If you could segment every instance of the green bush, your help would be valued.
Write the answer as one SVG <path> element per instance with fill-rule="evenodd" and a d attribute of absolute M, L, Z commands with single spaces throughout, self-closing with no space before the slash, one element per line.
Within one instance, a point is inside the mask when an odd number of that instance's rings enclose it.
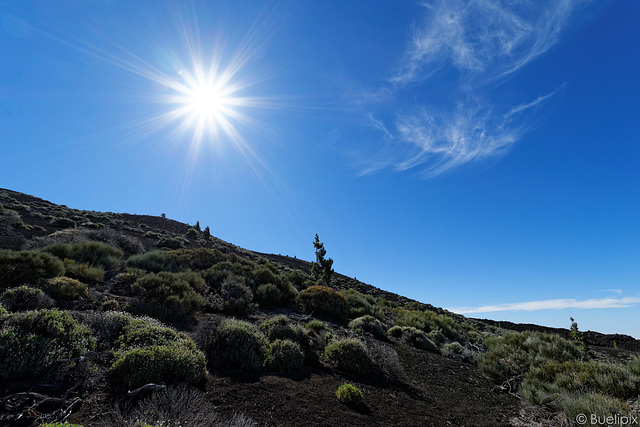
<path fill-rule="evenodd" d="M 316 333 L 318 333 L 322 331 L 330 331 L 330 328 L 323 322 L 319 320 L 315 319 L 310 321 L 305 325 L 305 328 Z"/>
<path fill-rule="evenodd" d="M 112 311 L 110 312 L 99 312 L 96 311 L 85 314 L 84 321 L 92 330 L 95 337 L 96 337 L 99 350 L 105 350 L 116 349 L 121 350 L 126 349 L 130 342 L 138 342 L 137 338 L 133 338 L 125 337 L 125 331 L 152 330 L 159 328 L 166 328 L 166 326 L 158 320 L 150 317 L 137 317 L 128 313 Z M 150 345 L 148 341 L 144 345 Z"/>
<path fill-rule="evenodd" d="M 217 351 L 213 354 L 209 354 L 210 358 L 218 364 L 235 367 L 245 370 L 251 370 L 256 371 L 263 370 L 267 347 L 266 349 L 267 342 L 263 334 L 252 324 L 242 321 L 234 319 L 225 319 L 219 326 L 217 330 Z"/>
<path fill-rule="evenodd" d="M 366 316 L 359 317 L 351 321 L 348 326 L 351 329 L 357 332 L 361 331 L 368 332 L 372 334 L 378 338 L 383 338 L 387 335 L 383 324 L 379 320 L 374 317 L 370 315 L 364 315 Z"/>
<path fill-rule="evenodd" d="M 446 337 L 445 336 L 439 329 L 434 329 L 436 330 L 433 330 L 427 334 L 428 338 L 437 345 L 444 343 L 446 341 Z"/>
<path fill-rule="evenodd" d="M 364 344 L 358 340 L 348 338 L 331 342 L 326 346 L 323 355 L 325 359 L 336 366 L 340 370 L 360 375 L 367 375 L 373 370 L 373 362 Z"/>
<path fill-rule="evenodd" d="M 181 238 L 169 237 L 161 237 L 156 243 L 157 248 L 162 248 L 172 249 L 176 250 L 184 247 L 184 242 Z"/>
<path fill-rule="evenodd" d="M 53 307 L 55 303 L 52 298 L 45 294 L 42 290 L 23 285 L 15 288 L 8 289 L 0 295 L 0 302 L 10 311 L 22 311 Z"/>
<path fill-rule="evenodd" d="M 225 260 L 225 256 L 218 249 L 197 248 L 195 249 L 181 249 L 168 251 L 164 250 L 157 250 L 138 255 L 131 256 L 127 261 L 127 265 L 134 268 L 140 268 L 152 272 L 159 272 L 163 271 L 174 272 L 178 272 L 190 270 L 206 270 Z"/>
<path fill-rule="evenodd" d="M 223 311 L 228 314 L 245 316 L 254 310 L 255 306 L 252 302 L 253 300 L 253 293 L 249 287 L 245 285 L 244 276 L 229 275 L 223 281 L 221 289 L 223 300 Z"/>
<path fill-rule="evenodd" d="M 107 270 L 113 270 L 120 266 L 123 253 L 120 249 L 101 242 L 91 241 L 90 242 L 68 243 L 57 243 L 43 247 L 39 250 L 51 254 L 62 260 L 66 258 L 71 259 L 79 263 L 85 263 L 92 267 L 101 267 Z"/>
<path fill-rule="evenodd" d="M 463 349 L 463 346 L 458 342 L 457 343 L 456 341 L 445 344 L 443 350 L 448 353 L 454 354 L 458 354 L 462 353 Z"/>
<path fill-rule="evenodd" d="M 590 391 L 596 392 L 620 399 L 627 399 L 638 396 L 640 392 L 640 377 L 631 373 L 626 365 L 618 364 L 612 364 L 594 360 L 584 361 L 575 359 L 563 362 L 559 362 L 550 360 L 531 367 L 522 382 L 523 396 L 533 403 L 538 404 L 544 404 L 549 397 L 558 398 L 561 391 L 573 392 Z"/>
<path fill-rule="evenodd" d="M 261 306 L 270 307 L 287 306 L 295 299 L 297 292 L 290 283 L 281 281 L 279 285 L 271 283 L 263 284 L 258 287 L 255 293 L 256 301 L 260 303 Z"/>
<path fill-rule="evenodd" d="M 200 294 L 206 292 L 206 284 L 200 275 L 192 272 L 178 273 L 161 272 L 159 273 L 150 273 L 138 279 L 131 286 L 132 291 L 142 302 L 160 307 L 165 309 L 166 316 L 170 319 L 178 319 L 191 315 L 200 309 L 206 302 L 205 298 Z"/>
<path fill-rule="evenodd" d="M 168 344 L 134 348 L 121 353 L 112 366 L 112 371 L 115 377 L 121 379 L 128 388 L 136 388 L 149 383 L 156 383 L 160 382 L 171 383 L 187 382 L 192 384 L 202 380 L 206 371 L 205 355 L 192 345 L 188 346 L 183 343 L 173 343 Z"/>
<path fill-rule="evenodd" d="M 356 387 L 350 384 L 342 384 L 337 390 L 335 394 L 338 400 L 342 403 L 348 406 L 356 406 L 360 405 L 364 403 L 364 398 L 362 392 Z"/>
<path fill-rule="evenodd" d="M 8 314 L 8 312 L 4 306 L 0 303 L 0 316 L 3 315 Z"/>
<path fill-rule="evenodd" d="M 416 328 L 428 333 L 434 330 L 439 330 L 448 338 L 453 340 L 459 338 L 460 325 L 449 316 L 438 314 L 432 311 L 423 311 L 399 309 L 395 324 L 399 326 L 407 326 Z"/>
<path fill-rule="evenodd" d="M 77 280 L 66 277 L 57 277 L 48 280 L 41 285 L 48 294 L 58 300 L 74 300 L 80 298 L 88 298 L 88 287 L 86 284 L 82 283 Z"/>
<path fill-rule="evenodd" d="M 378 304 L 376 300 L 373 296 L 363 294 L 353 289 L 348 289 L 343 294 L 345 295 L 350 311 L 350 317 L 355 318 L 369 315 L 381 320 L 384 318 L 384 312 Z"/>
<path fill-rule="evenodd" d="M 349 313 L 349 309 L 346 298 L 336 290 L 325 286 L 314 285 L 300 292 L 297 297 L 297 301 L 301 304 L 305 311 L 317 315 L 323 315 L 340 320 L 346 318 Z"/>
<path fill-rule="evenodd" d="M 117 349 L 128 349 L 138 347 L 146 347 L 162 345 L 168 345 L 172 343 L 178 343 L 187 346 L 191 346 L 192 340 L 185 334 L 181 332 L 177 332 L 172 329 L 162 325 L 152 323 L 144 319 L 133 319 L 121 329 L 119 337 L 115 341 L 113 346 Z"/>
<path fill-rule="evenodd" d="M 268 351 L 266 359 L 266 363 L 269 369 L 280 371 L 284 371 L 297 370 L 303 367 L 305 356 L 299 344 L 287 339 L 277 339 L 268 345 Z"/>
<path fill-rule="evenodd" d="M 39 280 L 63 275 L 65 271 L 63 262 L 50 254 L 33 251 L 19 251 L 19 252 L 4 250 L 0 250 L 0 289 L 4 289 L 25 284 L 36 284 Z"/>
<path fill-rule="evenodd" d="M 262 331 L 270 342 L 278 339 L 283 340 L 290 340 L 302 344 L 306 341 L 306 336 L 303 329 L 296 325 L 292 325 L 289 319 L 286 315 L 277 315 L 263 322 L 260 326 L 261 331 Z"/>
<path fill-rule="evenodd" d="M 396 325 L 396 326 L 391 327 L 387 332 L 388 335 L 393 337 L 396 338 L 401 338 L 403 334 L 403 327 L 399 326 Z"/>
<path fill-rule="evenodd" d="M 593 415 L 598 419 L 603 420 L 609 417 L 613 418 L 628 417 L 632 415 L 628 405 L 618 399 L 608 396 L 591 392 L 584 393 L 580 392 L 578 393 L 563 393 L 558 400 L 558 404 L 570 420 L 576 420 L 578 416 L 586 416 L 587 425 L 608 425 L 604 422 L 590 423 Z"/>
<path fill-rule="evenodd" d="M 488 337 L 485 341 L 489 351 L 480 355 L 478 362 L 479 368 L 496 383 L 501 383 L 516 377 L 523 377 L 529 370 L 531 366 L 538 365 L 548 361 L 562 362 L 574 359 L 578 359 L 584 356 L 575 345 L 575 344 L 556 335 L 545 334 L 537 332 L 526 331 L 521 333 L 508 333 L 498 337 Z"/>
<path fill-rule="evenodd" d="M 51 226 L 61 228 L 75 228 L 76 226 L 76 222 L 68 218 L 60 217 L 53 219 L 50 223 Z"/>
<path fill-rule="evenodd" d="M 95 341 L 87 327 L 78 323 L 65 312 L 56 310 L 38 310 L 4 315 L 0 320 L 0 378 L 6 379 L 38 376 L 50 369 L 57 360 L 77 357 L 95 347 Z"/>
<path fill-rule="evenodd" d="M 403 339 L 409 344 L 419 349 L 430 351 L 436 351 L 437 347 L 435 343 L 433 343 L 423 331 L 412 327 L 403 327 L 402 330 Z"/>
<path fill-rule="evenodd" d="M 640 376 L 640 356 L 635 356 L 627 362 L 627 366 L 630 372 L 636 376 Z"/>
<path fill-rule="evenodd" d="M 101 267 L 91 267 L 85 263 L 78 263 L 67 258 L 64 260 L 66 269 L 65 276 L 75 279 L 88 284 L 95 284 L 104 281 L 105 270 Z"/>

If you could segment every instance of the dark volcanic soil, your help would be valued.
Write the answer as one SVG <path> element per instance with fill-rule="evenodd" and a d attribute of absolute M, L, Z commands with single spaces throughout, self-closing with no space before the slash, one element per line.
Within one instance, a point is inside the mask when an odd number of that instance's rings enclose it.
<path fill-rule="evenodd" d="M 479 372 L 477 366 L 450 360 L 438 354 L 426 352 L 406 346 L 395 346 L 405 370 L 408 384 L 398 386 L 364 383 L 354 379 L 347 379 L 327 369 L 319 368 L 309 368 L 294 377 L 275 375 L 252 376 L 246 375 L 241 377 L 218 372 L 211 376 L 207 383 L 207 393 L 219 413 L 229 416 L 238 411 L 244 413 L 263 426 L 299 426 L 303 425 L 326 426 L 509 426 L 509 420 L 517 416 L 521 407 L 519 399 L 511 395 L 492 392 L 494 385 Z M 361 389 L 364 395 L 366 406 L 355 410 L 339 403 L 334 394 L 337 388 L 347 381 Z"/>

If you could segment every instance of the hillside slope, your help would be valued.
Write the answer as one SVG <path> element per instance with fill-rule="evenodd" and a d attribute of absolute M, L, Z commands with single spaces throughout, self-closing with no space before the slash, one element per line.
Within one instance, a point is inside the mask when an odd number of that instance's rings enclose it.
<path fill-rule="evenodd" d="M 160 425 L 167 420 L 184 425 L 254 425 L 277 426 L 304 425 L 438 426 L 447 425 L 502 426 L 567 419 L 528 404 L 515 395 L 515 389 L 496 386 L 478 366 L 476 358 L 487 350 L 482 340 L 505 331 L 501 328 L 534 329 L 536 325 L 495 324 L 487 320 L 470 319 L 394 294 L 336 273 L 328 284 L 310 278 L 311 263 L 295 258 L 249 251 L 219 239 L 196 227 L 163 217 L 85 211 L 57 205 L 29 195 L 0 189 L 0 251 L 0 287 L 0 301 L 10 312 L 0 317 L 0 342 L 24 348 L 37 338 L 38 348 L 49 348 L 47 331 L 34 338 L 14 334 L 27 322 L 31 331 L 39 320 L 56 317 L 71 335 L 84 334 L 67 353 L 45 354 L 39 363 L 49 363 L 37 375 L 15 354 L 1 350 L 0 425 L 31 425 L 64 420 L 84 425 L 139 425 L 141 414 L 169 412 L 164 420 L 146 418 L 146 423 Z M 345 382 L 360 388 L 365 402 L 354 406 L 338 402 L 335 392 Z M 15 263 L 44 260 L 62 269 L 48 275 L 19 270 Z M 638 349 L 638 341 L 616 335 L 617 349 L 609 349 L 615 357 L 625 358 Z M 596 345 L 614 345 L 601 334 L 586 334 Z M 345 312 L 335 311 L 343 303 Z M 569 336 L 567 330 L 554 332 Z"/>

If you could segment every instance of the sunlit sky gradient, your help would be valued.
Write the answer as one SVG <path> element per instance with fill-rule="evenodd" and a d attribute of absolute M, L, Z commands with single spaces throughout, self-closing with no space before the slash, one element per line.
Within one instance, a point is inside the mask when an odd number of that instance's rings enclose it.
<path fill-rule="evenodd" d="M 495 1 L 238 1 L 0 0 L 0 186 L 80 209 L 160 215 L 209 227 L 215 236 L 249 249 L 313 259 L 313 236 L 318 233 L 338 271 L 381 288 L 471 316 L 566 327 L 574 316 L 581 329 L 640 335 L 640 34 L 640 1 L 601 2 L 569 0 L 505 2 Z"/>

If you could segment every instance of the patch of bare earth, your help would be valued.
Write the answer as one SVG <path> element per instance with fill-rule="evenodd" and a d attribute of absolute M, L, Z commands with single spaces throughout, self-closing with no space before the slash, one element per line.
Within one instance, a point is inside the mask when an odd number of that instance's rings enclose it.
<path fill-rule="evenodd" d="M 522 406 L 521 401 L 511 395 L 492 392 L 494 385 L 480 373 L 476 365 L 453 361 L 438 354 L 426 352 L 405 346 L 395 346 L 406 373 L 407 385 L 389 385 L 377 377 L 368 382 L 345 376 L 324 368 L 307 368 L 293 376 L 269 374 L 263 376 L 228 372 L 213 372 L 207 382 L 207 394 L 219 413 L 226 415 L 241 411 L 263 426 L 319 425 L 327 426 L 508 426 L 520 413 Z M 362 390 L 366 405 L 356 410 L 339 403 L 334 394 L 337 388 L 348 381 Z"/>

